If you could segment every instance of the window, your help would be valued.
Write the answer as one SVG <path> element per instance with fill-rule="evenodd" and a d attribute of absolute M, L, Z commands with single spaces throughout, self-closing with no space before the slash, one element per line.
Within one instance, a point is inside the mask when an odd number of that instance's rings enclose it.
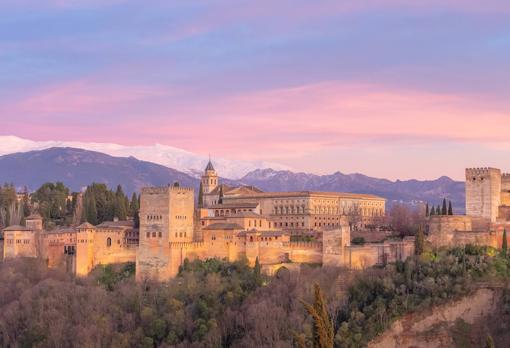
<path fill-rule="evenodd" d="M 162 232 L 159 232 L 158 235 L 159 238 L 162 238 Z"/>
<path fill-rule="evenodd" d="M 156 236 L 156 232 L 152 232 L 152 237 L 155 238 Z"/>
<path fill-rule="evenodd" d="M 111 243 L 111 239 L 109 236 L 107 239 L 107 247 L 110 247 L 112 242 Z"/>
<path fill-rule="evenodd" d="M 147 238 L 150 238 L 150 232 L 147 232 L 146 235 Z"/>

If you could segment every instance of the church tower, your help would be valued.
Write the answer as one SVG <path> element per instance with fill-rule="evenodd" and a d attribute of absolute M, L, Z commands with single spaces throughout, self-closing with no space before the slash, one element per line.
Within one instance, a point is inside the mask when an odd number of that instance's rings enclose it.
<path fill-rule="evenodd" d="M 218 177 L 217 173 L 214 168 L 210 159 L 209 160 L 209 161 L 201 178 L 201 179 L 203 194 L 208 194 L 212 192 L 218 185 Z"/>

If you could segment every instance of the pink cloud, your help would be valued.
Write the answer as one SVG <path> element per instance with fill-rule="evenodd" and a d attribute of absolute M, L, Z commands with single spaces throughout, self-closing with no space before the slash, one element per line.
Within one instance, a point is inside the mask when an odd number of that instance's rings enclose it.
<path fill-rule="evenodd" d="M 431 143 L 442 141 L 469 142 L 484 144 L 509 144 L 507 132 L 510 125 L 510 105 L 496 104 L 479 96 L 448 95 L 419 91 L 401 90 L 373 84 L 329 82 L 215 98 L 202 96 L 191 90 L 176 91 L 169 88 L 105 85 L 84 81 L 57 86 L 47 87 L 19 100 L 0 104 L 0 115 L 17 115 L 4 121 L 4 132 L 39 139 L 50 139 L 117 142 L 127 144 L 145 144 L 162 143 L 204 153 L 211 152 L 223 155 L 246 158 L 289 157 L 298 156 L 333 147 L 354 147 L 372 142 L 397 145 Z"/>

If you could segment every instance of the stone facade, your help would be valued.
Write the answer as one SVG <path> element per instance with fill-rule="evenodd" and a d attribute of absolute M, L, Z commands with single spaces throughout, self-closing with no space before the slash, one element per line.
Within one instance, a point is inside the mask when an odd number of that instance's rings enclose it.
<path fill-rule="evenodd" d="M 133 229 L 132 222 L 106 222 L 96 226 L 86 223 L 77 227 L 59 228 L 48 232 L 43 229 L 41 216 L 32 216 L 27 219 L 26 226 L 12 226 L 4 229 L 5 245 L 3 252 L 4 259 L 19 257 L 41 258 L 46 261 L 49 267 L 64 267 L 70 272 L 82 276 L 89 274 L 94 267 L 100 264 L 106 264 L 130 262 L 135 262 L 137 245 L 133 245 L 132 240 L 138 238 L 138 230 Z"/>

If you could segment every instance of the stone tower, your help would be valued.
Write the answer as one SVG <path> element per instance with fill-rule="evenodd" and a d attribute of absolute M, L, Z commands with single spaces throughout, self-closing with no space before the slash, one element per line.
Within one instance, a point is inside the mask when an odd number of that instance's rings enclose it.
<path fill-rule="evenodd" d="M 201 178 L 203 194 L 208 194 L 215 189 L 218 185 L 218 177 L 217 173 L 214 168 L 210 159 L 205 169 L 204 174 Z"/>
<path fill-rule="evenodd" d="M 151 187 L 142 189 L 140 201 L 140 228 L 139 247 L 137 253 L 136 264 L 137 279 L 141 279 L 145 276 L 160 279 L 168 279 L 171 266 L 170 243 L 187 243 L 193 241 L 194 223 L 194 192 L 192 188 L 185 188 L 176 184 L 166 187 Z"/>
<path fill-rule="evenodd" d="M 491 222 L 495 222 L 498 217 L 498 211 L 501 204 L 501 180 L 502 178 L 500 169 L 490 168 L 468 168 L 466 171 L 466 180 L 465 184 L 466 198 L 466 214 L 469 216 L 483 217 L 484 218 L 490 219 Z"/>

